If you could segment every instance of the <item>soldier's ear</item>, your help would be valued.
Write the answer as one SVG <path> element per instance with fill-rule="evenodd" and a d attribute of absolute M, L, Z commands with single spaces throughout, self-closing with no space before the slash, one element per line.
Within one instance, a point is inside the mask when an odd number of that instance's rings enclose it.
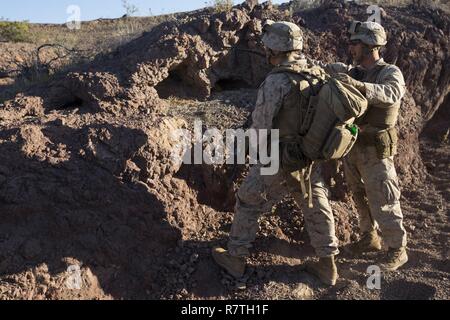
<path fill-rule="evenodd" d="M 365 44 L 362 44 L 362 48 L 364 56 L 365 55 L 371 55 L 374 50 L 374 47 L 373 46 L 369 46 Z"/>

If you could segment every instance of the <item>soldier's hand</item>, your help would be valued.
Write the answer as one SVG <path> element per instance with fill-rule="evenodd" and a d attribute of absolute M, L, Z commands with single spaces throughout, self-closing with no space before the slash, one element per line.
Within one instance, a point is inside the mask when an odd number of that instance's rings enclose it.
<path fill-rule="evenodd" d="M 338 73 L 332 76 L 335 78 L 335 79 L 353 86 L 354 87 L 362 93 L 365 93 L 365 87 L 364 83 L 355 79 L 351 77 L 347 74 L 343 73 Z"/>

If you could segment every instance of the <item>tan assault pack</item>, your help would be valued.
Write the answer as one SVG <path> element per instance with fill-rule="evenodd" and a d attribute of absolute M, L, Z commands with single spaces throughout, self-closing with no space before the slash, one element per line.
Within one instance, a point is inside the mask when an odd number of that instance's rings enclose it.
<path fill-rule="evenodd" d="M 283 168 L 291 172 L 301 170 L 310 165 L 313 161 L 322 160 L 338 159 L 344 157 L 350 150 L 356 141 L 358 134 L 358 127 L 354 124 L 355 120 L 363 115 L 367 110 L 368 102 L 364 95 L 352 86 L 341 82 L 331 77 L 321 67 L 303 68 L 298 68 L 295 65 L 273 69 L 272 73 L 284 73 L 288 75 L 294 87 L 298 87 L 300 92 L 304 90 L 306 80 L 309 85 L 309 97 L 300 101 L 284 101 L 288 109 L 296 110 L 290 114 L 285 111 L 281 110 L 285 119 L 279 119 L 280 132 L 289 132 L 290 134 L 280 134 L 280 141 L 282 145 L 282 153 L 281 157 Z M 295 114 L 298 119 L 294 122 L 291 117 Z M 292 128 L 285 128 L 286 123 Z M 297 149 L 297 154 L 291 151 Z M 289 97 L 296 97 L 294 94 Z M 294 128 L 292 123 L 296 123 Z"/>

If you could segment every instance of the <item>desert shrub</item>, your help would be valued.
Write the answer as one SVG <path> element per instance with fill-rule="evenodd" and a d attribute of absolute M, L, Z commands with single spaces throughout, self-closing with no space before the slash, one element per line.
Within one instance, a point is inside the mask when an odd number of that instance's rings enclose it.
<path fill-rule="evenodd" d="M 10 42 L 22 42 L 29 41 L 29 26 L 28 22 L 16 22 L 4 21 L 0 21 L 0 40 Z"/>
<path fill-rule="evenodd" d="M 212 5 L 213 7 L 215 12 L 218 13 L 231 10 L 233 6 L 233 1 L 231 0 L 214 0 L 212 1 Z"/>
<path fill-rule="evenodd" d="M 131 3 L 126 0 L 122 0 L 122 7 L 124 8 L 126 13 L 124 14 L 128 17 L 130 17 L 136 15 L 139 11 L 139 10 L 135 5 Z"/>
<path fill-rule="evenodd" d="M 322 5 L 325 1 L 323 0 L 293 0 L 291 4 L 291 8 L 294 12 L 300 10 L 308 9 L 318 7 Z"/>

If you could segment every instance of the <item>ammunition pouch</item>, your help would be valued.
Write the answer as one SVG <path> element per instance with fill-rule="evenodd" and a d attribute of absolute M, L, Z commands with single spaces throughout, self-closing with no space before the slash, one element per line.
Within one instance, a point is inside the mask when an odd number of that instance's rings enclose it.
<path fill-rule="evenodd" d="M 345 124 L 343 125 L 336 125 L 332 130 L 329 135 L 329 137 L 326 141 L 322 149 L 322 152 L 324 159 L 339 159 L 344 157 L 348 154 L 355 143 L 357 139 L 357 132 L 354 134 L 352 134 Z"/>
<path fill-rule="evenodd" d="M 360 139 L 363 144 L 370 146 L 375 146 L 378 158 L 382 160 L 388 158 L 397 154 L 398 136 L 396 128 L 388 129 L 373 133 L 363 133 L 360 135 Z"/>
<path fill-rule="evenodd" d="M 396 128 L 391 128 L 378 133 L 377 133 L 375 137 L 376 138 L 375 143 L 377 154 L 379 159 L 384 159 L 396 155 L 397 151 L 398 137 Z"/>

